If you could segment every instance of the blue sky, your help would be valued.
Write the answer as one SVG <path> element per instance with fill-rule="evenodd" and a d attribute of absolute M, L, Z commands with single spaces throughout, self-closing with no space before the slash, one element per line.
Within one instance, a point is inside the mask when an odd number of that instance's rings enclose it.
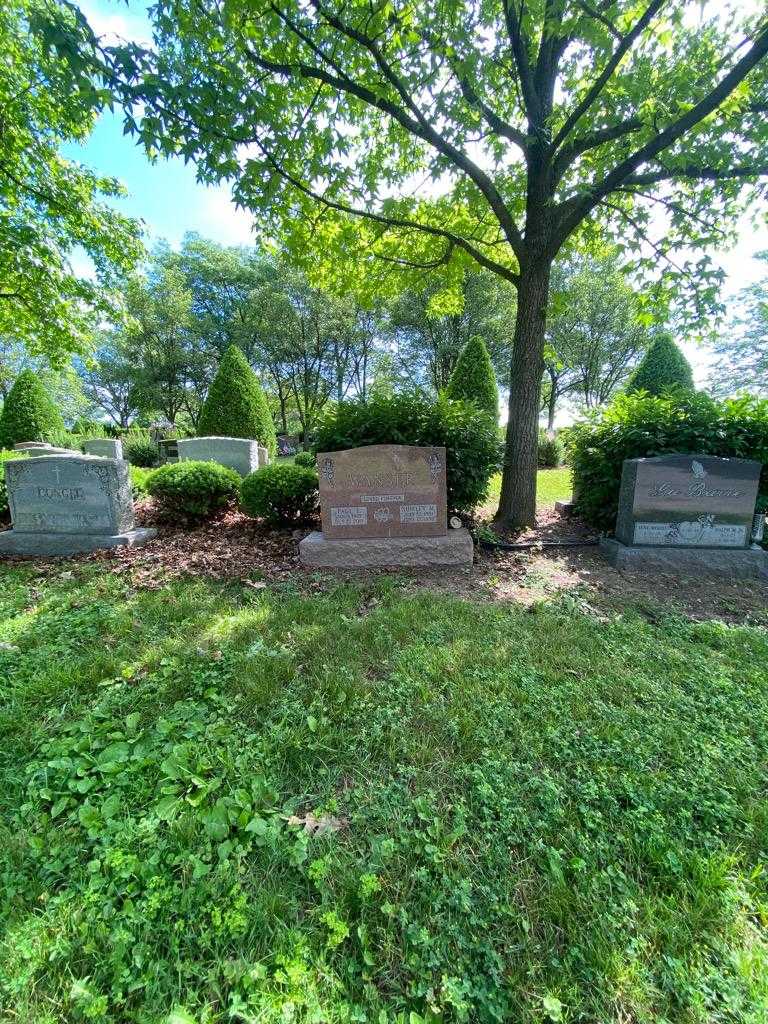
<path fill-rule="evenodd" d="M 86 146 L 69 146 L 65 155 L 83 162 L 99 172 L 118 178 L 127 187 L 128 195 L 115 203 L 120 209 L 144 222 L 149 245 L 162 238 L 177 246 L 186 231 L 194 231 L 225 245 L 246 245 L 252 240 L 252 215 L 234 206 L 228 186 L 209 187 L 197 183 L 194 167 L 178 159 L 150 162 L 132 138 L 123 135 L 120 112 L 103 114 Z M 80 6 L 96 33 L 113 40 L 116 36 L 147 41 L 150 35 L 145 3 L 129 0 L 127 5 L 114 0 L 81 0 Z M 768 248 L 768 229 L 764 214 L 759 229 L 744 221 L 738 244 L 732 251 L 715 254 L 715 259 L 727 273 L 726 295 L 732 295 L 760 276 L 763 268 L 753 257 L 755 252 Z M 710 353 L 703 346 L 683 345 L 693 366 L 697 384 L 701 386 L 707 383 L 711 361 Z"/>

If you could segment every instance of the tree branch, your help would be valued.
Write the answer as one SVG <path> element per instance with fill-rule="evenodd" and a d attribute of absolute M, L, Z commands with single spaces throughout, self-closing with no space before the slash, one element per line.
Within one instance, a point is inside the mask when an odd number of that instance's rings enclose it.
<path fill-rule="evenodd" d="M 634 117 L 613 125 L 598 129 L 574 140 L 570 145 L 562 149 L 555 160 L 553 166 L 553 179 L 556 184 L 568 168 L 581 154 L 608 142 L 616 140 L 641 129 L 645 123 L 640 118 Z"/>
<path fill-rule="evenodd" d="M 651 0 L 645 11 L 632 28 L 622 39 L 600 74 L 582 100 L 568 117 L 553 141 L 553 148 L 556 150 L 568 136 L 580 119 L 592 106 L 613 74 L 625 55 L 667 0 Z"/>
<path fill-rule="evenodd" d="M 277 174 L 303 194 L 330 209 L 356 217 L 365 218 L 386 226 L 408 229 L 443 238 L 465 251 L 482 266 L 498 274 L 514 284 L 519 280 L 518 275 L 505 266 L 487 257 L 467 240 L 446 229 L 405 218 L 392 217 L 355 207 L 329 199 L 311 188 L 280 165 L 268 149 L 259 139 L 255 141 L 267 161 Z"/>
<path fill-rule="evenodd" d="M 715 88 L 701 100 L 649 142 L 623 161 L 598 184 L 582 195 L 575 196 L 561 204 L 559 229 L 553 234 L 554 253 L 575 228 L 603 198 L 627 182 L 639 166 L 652 160 L 718 108 L 768 53 L 768 26 L 766 26 L 751 48 L 721 80 Z M 639 184 L 653 183 L 654 178 L 649 182 L 645 175 L 638 175 L 635 180 Z M 676 175 L 669 173 L 669 178 Z"/>

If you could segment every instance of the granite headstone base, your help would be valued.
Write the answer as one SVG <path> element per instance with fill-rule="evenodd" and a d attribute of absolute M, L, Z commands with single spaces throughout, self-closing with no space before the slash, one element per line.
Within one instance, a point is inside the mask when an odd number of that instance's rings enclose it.
<path fill-rule="evenodd" d="M 155 538 L 158 532 L 151 528 L 137 528 L 118 534 L 94 534 L 38 533 L 22 532 L 12 529 L 0 533 L 0 556 L 7 555 L 26 557 L 68 556 L 124 546 L 135 547 L 142 545 Z"/>
<path fill-rule="evenodd" d="M 756 545 L 748 548 L 681 547 L 640 545 L 627 545 L 614 538 L 600 538 L 600 550 L 610 563 L 618 569 L 644 571 L 653 570 L 679 574 L 726 576 L 743 579 L 768 578 L 768 552 Z"/>
<path fill-rule="evenodd" d="M 470 567 L 473 560 L 473 541 L 467 529 L 449 530 L 446 535 L 427 537 L 409 537 L 337 539 L 328 539 L 319 531 L 314 531 L 302 540 L 299 545 L 301 562 L 306 565 L 321 568 L 351 569 L 377 567 Z"/>

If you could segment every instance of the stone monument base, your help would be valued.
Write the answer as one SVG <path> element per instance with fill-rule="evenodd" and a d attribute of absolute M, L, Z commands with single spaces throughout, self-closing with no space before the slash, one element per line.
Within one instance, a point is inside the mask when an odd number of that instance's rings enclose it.
<path fill-rule="evenodd" d="M 768 580 L 768 552 L 755 545 L 749 548 L 680 547 L 640 545 L 628 546 L 614 538 L 600 538 L 600 549 L 609 562 L 618 569 L 657 570 L 664 572 L 727 576 L 744 579 L 763 577 Z"/>
<path fill-rule="evenodd" d="M 567 500 L 557 500 L 555 503 L 555 510 L 562 514 L 570 514 L 575 509 L 575 503 L 573 499 L 569 499 Z"/>
<path fill-rule="evenodd" d="M 328 539 L 319 531 L 314 531 L 302 540 L 299 545 L 301 562 L 309 567 L 349 569 L 379 567 L 470 567 L 473 560 L 473 541 L 467 530 L 463 529 L 450 530 L 445 536 L 342 539 Z"/>
<path fill-rule="evenodd" d="M 0 555 L 11 555 L 33 557 L 37 556 L 41 557 L 59 555 L 66 556 L 92 552 L 98 550 L 125 546 L 134 547 L 142 545 L 156 537 L 157 531 L 151 528 L 138 528 L 115 535 L 22 532 L 12 529 L 0 533 Z"/>

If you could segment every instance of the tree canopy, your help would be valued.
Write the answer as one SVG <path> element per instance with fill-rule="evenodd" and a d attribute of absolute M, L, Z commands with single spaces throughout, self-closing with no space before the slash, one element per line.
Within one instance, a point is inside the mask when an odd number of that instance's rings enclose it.
<path fill-rule="evenodd" d="M 238 201 L 260 212 L 265 225 L 311 262 L 322 252 L 327 275 L 353 271 L 359 277 L 361 255 L 417 270 L 441 267 L 454 283 L 468 265 L 477 263 L 516 285 L 518 298 L 510 374 L 510 413 L 499 516 L 509 523 L 527 524 L 534 518 L 537 426 L 551 263 L 575 235 L 620 228 L 626 246 L 654 264 L 666 260 L 700 294 L 708 282 L 706 269 L 675 249 L 695 250 L 722 240 L 724 229 L 765 175 L 768 27 L 764 12 L 734 2 L 650 0 L 492 0 L 481 5 L 449 0 L 441 4 L 310 0 L 202 0 L 191 11 L 184 0 L 160 0 L 153 9 L 157 46 L 151 51 L 130 45 L 111 50 L 106 76 L 129 106 L 128 124 L 152 150 L 195 159 L 205 180 L 232 180 Z"/>
<path fill-rule="evenodd" d="M 714 393 L 723 396 L 734 395 L 746 390 L 764 396 L 768 396 L 768 273 L 759 280 L 741 291 L 735 299 L 736 314 L 732 316 L 713 346 L 718 359 L 712 374 Z M 768 270 L 768 251 L 758 254 Z"/>
<path fill-rule="evenodd" d="M 98 111 L 110 98 L 109 91 L 94 84 L 94 37 L 76 6 L 56 0 L 6 0 L 0 10 L 0 51 L 4 58 L 0 78 L 0 334 L 23 342 L 32 354 L 44 353 L 55 363 L 69 353 L 87 349 L 92 329 L 99 319 L 114 312 L 110 289 L 117 276 L 132 268 L 141 253 L 138 223 L 115 211 L 106 201 L 124 191 L 116 180 L 100 176 L 61 155 L 62 144 L 86 140 Z M 94 280 L 73 270 L 72 256 L 78 246 L 93 261 Z"/>

